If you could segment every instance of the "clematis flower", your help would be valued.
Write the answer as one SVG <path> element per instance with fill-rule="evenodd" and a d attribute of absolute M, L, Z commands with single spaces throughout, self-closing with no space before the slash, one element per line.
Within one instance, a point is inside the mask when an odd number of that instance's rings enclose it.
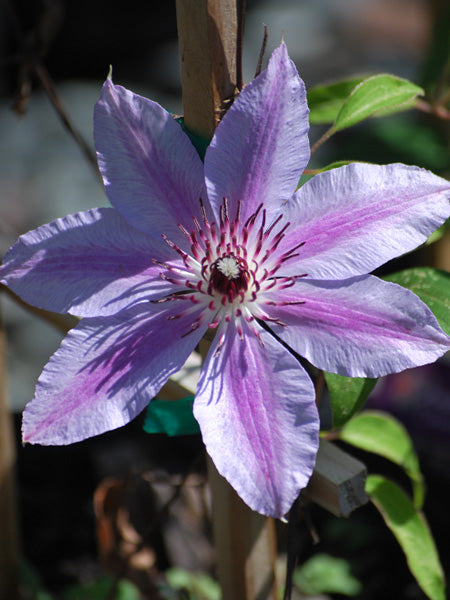
<path fill-rule="evenodd" d="M 84 318 L 70 331 L 45 368 L 37 384 L 35 397 L 25 408 L 22 433 L 26 443 L 69 444 L 124 425 L 142 411 L 173 373 L 179 369 L 209 329 L 216 334 L 201 372 L 194 407 L 206 447 L 217 468 L 252 509 L 278 518 L 286 513 L 312 473 L 318 444 L 319 423 L 313 384 L 292 349 L 318 368 L 345 375 L 376 377 L 434 361 L 449 349 L 450 341 L 428 308 L 412 292 L 367 274 L 373 269 L 421 244 L 449 215 L 450 183 L 424 170 L 399 164 L 382 166 L 352 164 L 317 175 L 296 191 L 299 178 L 309 159 L 308 112 L 304 85 L 283 44 L 273 53 L 267 69 L 243 89 L 219 125 L 202 162 L 182 129 L 162 107 L 107 80 L 95 109 L 94 132 L 100 170 L 113 208 L 96 209 L 59 219 L 21 237 L 6 256 L 0 279 L 27 302 L 47 310 L 72 313 Z"/>

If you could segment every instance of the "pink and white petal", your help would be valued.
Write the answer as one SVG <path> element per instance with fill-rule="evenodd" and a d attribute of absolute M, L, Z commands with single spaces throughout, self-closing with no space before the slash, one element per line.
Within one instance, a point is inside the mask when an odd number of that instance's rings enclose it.
<path fill-rule="evenodd" d="M 230 217 L 234 219 L 238 201 L 242 201 L 241 215 L 244 220 L 263 203 L 270 219 L 279 212 L 282 203 L 290 199 L 296 188 L 301 174 L 308 163 L 310 154 L 308 135 L 309 125 L 305 86 L 287 52 L 286 46 L 282 43 L 273 53 L 266 70 L 242 90 L 218 126 L 205 157 L 205 175 L 209 198 L 218 219 L 218 209 L 225 196 L 228 200 Z"/>
<path fill-rule="evenodd" d="M 23 417 L 23 438 L 25 442 L 47 445 L 64 445 L 79 441 L 125 425 L 141 412 L 173 373 L 179 370 L 203 335 L 208 325 L 203 324 L 193 331 L 190 327 L 200 313 L 181 314 L 187 303 L 181 301 L 170 305 L 150 304 L 140 304 L 128 310 L 109 317 L 83 319 L 78 326 L 68 333 L 57 352 L 51 358 L 37 382 L 35 398 L 26 406 Z M 180 316 L 172 320 L 167 319 L 172 315 Z"/>
<path fill-rule="evenodd" d="M 292 222 L 280 246 L 280 253 L 302 241 L 306 243 L 298 252 L 298 257 L 285 263 L 279 273 L 287 276 L 306 272 L 311 279 L 343 279 L 368 273 L 393 258 L 412 250 L 424 242 L 431 233 L 444 222 L 450 214 L 450 182 L 420 168 L 397 164 L 383 165 L 351 164 L 316 175 L 297 191 L 293 199 L 286 206 L 286 220 Z"/>
<path fill-rule="evenodd" d="M 194 404 L 194 414 L 199 423 L 206 448 L 219 472 L 227 479 L 247 505 L 258 512 L 275 517 L 281 517 L 287 513 L 301 489 L 305 487 L 313 471 L 318 444 L 319 421 L 315 403 L 315 393 L 311 380 L 295 358 L 274 338 L 258 326 L 263 346 L 245 324 L 244 340 L 237 334 L 235 325 L 230 323 L 222 348 L 217 352 L 217 341 L 212 344 L 201 374 Z"/>
<path fill-rule="evenodd" d="M 292 348 L 318 368 L 331 372 L 354 377 L 377 377 L 433 362 L 450 349 L 450 337 L 443 332 L 433 314 L 423 302 L 412 292 L 396 284 L 385 282 L 371 275 L 342 281 L 299 281 L 292 288 L 284 290 L 282 299 L 272 295 L 271 301 L 267 293 L 264 309 L 269 317 L 279 319 L 285 326 L 269 323 L 272 330 Z"/>
<path fill-rule="evenodd" d="M 115 86 L 109 78 L 104 84 L 100 98 L 94 110 L 94 136 L 99 165 L 110 201 L 117 210 L 137 229 L 159 238 L 161 233 L 185 248 L 187 241 L 178 228 L 179 222 L 191 231 L 193 227 L 192 216 L 201 219 L 200 198 L 204 200 L 208 209 L 204 179 L 203 164 L 189 139 L 172 116 L 157 103 L 135 94 L 120 86 Z"/>
<path fill-rule="evenodd" d="M 174 292 L 181 288 L 161 279 L 159 275 L 161 268 L 152 262 L 152 258 L 162 261 L 175 254 L 163 241 L 154 240 L 132 227 L 113 208 L 91 210 L 64 217 L 21 236 L 18 241 L 8 252 L 0 269 L 0 281 L 6 285 L 27 302 L 40 308 L 57 312 L 70 312 L 79 316 L 98 316 L 112 314 L 139 301 L 161 298 L 165 294 Z"/>

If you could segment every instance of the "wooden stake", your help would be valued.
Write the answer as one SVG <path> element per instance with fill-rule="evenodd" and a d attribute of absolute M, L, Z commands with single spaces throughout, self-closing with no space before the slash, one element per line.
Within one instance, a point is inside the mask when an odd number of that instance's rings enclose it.
<path fill-rule="evenodd" d="M 273 519 L 266 518 L 250 510 L 231 487 L 217 471 L 211 459 L 208 459 L 208 478 L 213 497 L 213 520 L 215 547 L 217 559 L 217 573 L 221 586 L 223 600 L 239 600 L 244 599 L 263 600 L 276 598 L 275 564 L 277 554 L 275 526 Z"/>
<path fill-rule="evenodd" d="M 237 53 L 238 31 L 238 0 L 177 0 L 176 4 L 179 41 L 184 117 L 186 125 L 196 134 L 206 139 L 211 139 L 225 107 L 224 102 L 233 97 L 238 85 Z"/>
<path fill-rule="evenodd" d="M 196 134 L 207 139 L 211 138 L 229 99 L 233 97 L 239 84 L 239 71 L 237 67 L 238 45 L 238 0 L 177 0 L 177 17 L 181 65 L 184 116 L 185 125 Z M 275 571 L 276 543 L 274 522 L 250 510 L 242 501 L 224 478 L 220 476 L 211 461 L 208 468 L 210 486 L 212 495 L 213 523 L 216 551 L 218 576 L 222 589 L 222 600 L 275 600 Z"/>
<path fill-rule="evenodd" d="M 18 570 L 19 562 L 19 551 L 16 503 L 15 475 L 14 471 L 15 461 L 15 448 L 12 418 L 7 406 L 6 389 L 6 341 L 0 316 L 0 598 L 15 600 L 19 598 Z"/>
<path fill-rule="evenodd" d="M 333 444 L 325 440 L 320 440 L 319 450 L 317 455 L 315 469 L 307 487 L 302 494 L 335 515 L 347 517 L 352 511 L 368 502 L 368 497 L 365 491 L 365 482 L 367 475 L 365 465 Z"/>

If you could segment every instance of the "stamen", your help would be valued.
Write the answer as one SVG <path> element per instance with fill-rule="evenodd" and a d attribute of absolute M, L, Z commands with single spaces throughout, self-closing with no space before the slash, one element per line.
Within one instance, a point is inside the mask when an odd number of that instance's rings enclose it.
<path fill-rule="evenodd" d="M 174 278 L 171 278 L 167 276 L 167 275 L 163 273 L 159 273 L 159 277 L 163 280 L 173 284 L 176 285 L 180 285 L 180 281 Z"/>
<path fill-rule="evenodd" d="M 271 233 L 274 228 L 283 217 L 283 216 L 281 213 L 277 218 L 270 226 L 266 231 L 265 234 L 264 233 L 266 240 Z M 288 222 L 287 227 L 289 224 Z"/>
<path fill-rule="evenodd" d="M 292 248 L 287 252 L 286 252 L 284 256 L 290 257 L 287 255 L 290 255 L 305 244 L 306 242 L 304 241 L 302 242 L 301 242 Z M 296 254 L 292 256 L 298 256 L 298 254 Z"/>
<path fill-rule="evenodd" d="M 190 330 L 180 336 L 183 338 L 184 338 L 198 329 L 201 323 L 201 319 L 199 318 L 198 317 L 190 326 Z"/>
<path fill-rule="evenodd" d="M 225 332 L 223 331 L 221 331 L 216 350 L 214 354 L 214 358 L 215 358 L 219 355 L 225 340 Z"/>
<path fill-rule="evenodd" d="M 265 301 L 264 304 L 272 306 L 277 306 L 296 305 L 302 305 L 306 303 L 306 301 Z"/>
<path fill-rule="evenodd" d="M 201 209 L 203 221 L 208 230 L 209 228 L 209 224 L 208 219 L 206 213 L 206 211 L 202 198 L 200 198 L 199 201 Z"/>
<path fill-rule="evenodd" d="M 248 228 L 250 225 L 250 223 L 254 223 L 254 222 L 256 219 L 263 206 L 262 202 L 258 207 L 255 213 L 254 213 L 249 217 L 244 225 L 244 229 Z"/>
<path fill-rule="evenodd" d="M 180 224 L 177 225 L 181 232 L 188 238 L 189 242 L 193 243 L 192 242 L 192 240 L 191 235 L 182 224 L 178 223 Z"/>
<path fill-rule="evenodd" d="M 208 324 L 208 328 L 213 329 L 218 328 L 216 327 L 220 324 L 220 320 L 221 319 L 217 318 L 216 319 L 212 321 Z"/>
<path fill-rule="evenodd" d="M 170 240 L 169 240 L 165 234 L 161 234 L 161 236 L 166 243 L 182 257 L 184 262 L 187 267 L 189 267 L 192 260 L 192 258 L 185 252 L 174 243 Z"/>
<path fill-rule="evenodd" d="M 196 227 L 198 232 L 201 234 L 202 230 L 200 225 L 196 216 L 194 216 L 193 219 L 194 224 Z"/>
<path fill-rule="evenodd" d="M 226 222 L 229 222 L 228 207 L 228 201 L 226 197 L 223 197 L 224 216 Z"/>
<path fill-rule="evenodd" d="M 235 223 L 236 227 L 239 224 L 241 211 L 241 202 L 242 201 L 238 200 L 236 212 Z"/>
<path fill-rule="evenodd" d="M 297 253 L 289 255 L 286 255 L 284 256 L 280 259 L 280 263 L 283 263 L 292 258 L 298 257 L 300 255 Z"/>
<path fill-rule="evenodd" d="M 265 222 L 266 222 L 266 210 L 264 209 L 262 213 L 262 221 L 260 226 L 259 235 L 260 240 L 262 240 L 263 239 Z"/>
<path fill-rule="evenodd" d="M 280 319 L 268 316 L 261 306 L 277 306 L 300 305 L 306 301 L 284 300 L 274 293 L 275 300 L 266 300 L 265 294 L 271 290 L 277 293 L 294 285 L 297 280 L 308 275 L 303 274 L 287 277 L 278 277 L 277 272 L 286 261 L 300 257 L 299 249 L 304 245 L 304 240 L 285 251 L 276 253 L 291 222 L 283 223 L 284 214 L 279 214 L 267 225 L 268 214 L 262 203 L 257 208 L 247 219 L 244 224 L 241 223 L 242 201 L 237 200 L 234 219 L 230 222 L 230 204 L 225 196 L 219 210 L 219 219 L 209 222 L 205 205 L 200 197 L 201 217 L 192 216 L 192 231 L 182 223 L 178 224 L 179 229 L 187 239 L 190 247 L 188 253 L 162 233 L 162 238 L 170 248 L 178 254 L 184 262 L 177 260 L 175 265 L 153 259 L 153 263 L 159 265 L 165 272 L 160 273 L 160 278 L 178 287 L 176 292 L 155 302 L 167 302 L 182 298 L 189 301 L 186 309 L 178 314 L 167 316 L 169 322 L 193 312 L 193 322 L 183 337 L 196 330 L 204 323 L 210 329 L 219 328 L 218 344 L 215 355 L 219 353 L 224 343 L 226 324 L 234 321 L 239 338 L 243 340 L 246 332 L 256 336 L 260 344 L 264 346 L 255 318 L 285 326 Z"/>

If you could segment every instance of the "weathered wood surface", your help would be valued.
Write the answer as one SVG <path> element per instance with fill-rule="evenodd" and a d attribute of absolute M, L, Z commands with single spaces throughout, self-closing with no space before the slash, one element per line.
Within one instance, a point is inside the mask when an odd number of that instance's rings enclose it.
<path fill-rule="evenodd" d="M 15 447 L 12 417 L 8 409 L 6 393 L 6 340 L 1 321 L 0 314 L 0 598 L 15 600 L 19 598 L 18 570 L 19 566 L 19 540 L 16 509 L 17 504 L 15 474 Z"/>

